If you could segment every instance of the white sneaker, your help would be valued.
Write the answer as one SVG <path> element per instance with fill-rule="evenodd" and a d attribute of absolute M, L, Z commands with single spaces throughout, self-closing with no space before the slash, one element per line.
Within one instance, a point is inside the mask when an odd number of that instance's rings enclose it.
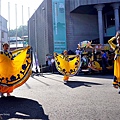
<path fill-rule="evenodd" d="M 7 97 L 11 96 L 11 94 L 9 93 L 7 93 Z"/>
<path fill-rule="evenodd" d="M 64 83 L 67 83 L 66 79 L 65 81 L 64 79 Z"/>

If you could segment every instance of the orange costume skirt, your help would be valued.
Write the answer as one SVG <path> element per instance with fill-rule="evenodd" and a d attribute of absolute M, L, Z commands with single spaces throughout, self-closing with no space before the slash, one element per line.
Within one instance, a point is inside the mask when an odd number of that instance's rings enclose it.
<path fill-rule="evenodd" d="M 113 85 L 118 85 L 120 88 L 120 57 L 119 55 L 115 61 L 114 59 L 114 76 L 117 78 L 113 78 L 116 80 L 113 82 Z"/>
<path fill-rule="evenodd" d="M 66 82 L 69 78 L 70 77 L 75 75 L 78 71 L 80 67 L 80 58 L 81 60 L 80 56 L 74 55 L 68 55 L 67 57 L 63 56 L 65 55 L 54 53 L 55 63 L 57 70 L 64 75 L 63 81 L 64 79 Z"/>
<path fill-rule="evenodd" d="M 20 86 L 26 82 L 30 76 L 32 72 L 32 55 L 31 48 L 29 45 L 28 47 L 21 49 L 16 50 L 11 52 L 12 53 L 1 51 L 0 54 L 0 92 L 3 93 L 9 93 L 13 92 L 14 89 Z"/>

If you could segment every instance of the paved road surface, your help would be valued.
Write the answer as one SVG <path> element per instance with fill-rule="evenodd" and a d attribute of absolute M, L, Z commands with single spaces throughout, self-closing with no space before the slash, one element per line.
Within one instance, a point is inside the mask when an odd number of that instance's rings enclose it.
<path fill-rule="evenodd" d="M 0 98 L 0 111 L 1 119 L 5 120 L 9 119 L 10 120 L 22 119 L 21 120 L 25 119 L 30 120 L 84 120 L 120 120 L 120 95 L 118 94 L 118 90 L 113 88 L 112 85 L 112 76 L 89 75 L 83 76 L 85 75 L 71 77 L 68 83 L 64 84 L 62 80 L 63 76 L 58 74 L 53 74 L 47 73 L 43 75 L 45 76 L 44 77 L 38 76 L 34 76 L 34 78 L 31 77 L 24 85 L 18 88 L 11 94 L 15 96 L 15 97 L 4 98 Z"/>

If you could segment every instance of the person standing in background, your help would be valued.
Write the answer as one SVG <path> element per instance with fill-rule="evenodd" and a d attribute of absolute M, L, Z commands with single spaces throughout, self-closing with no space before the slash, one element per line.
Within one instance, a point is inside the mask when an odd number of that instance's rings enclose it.
<path fill-rule="evenodd" d="M 56 72 L 55 71 L 55 64 L 54 55 L 51 59 L 51 61 L 52 73 Z"/>
<path fill-rule="evenodd" d="M 64 49 L 63 56 L 66 61 L 69 61 L 69 57 L 68 52 L 69 51 L 65 50 Z M 69 78 L 69 76 L 64 75 L 64 78 L 63 79 L 65 84 L 68 80 Z"/>
<path fill-rule="evenodd" d="M 80 55 L 81 54 L 79 49 L 77 48 L 75 52 L 77 54 L 75 55 Z"/>
<path fill-rule="evenodd" d="M 107 70 L 106 68 L 107 66 L 108 60 L 107 59 L 107 55 L 105 51 L 106 50 L 101 50 L 102 58 L 102 74 L 106 74 Z"/>

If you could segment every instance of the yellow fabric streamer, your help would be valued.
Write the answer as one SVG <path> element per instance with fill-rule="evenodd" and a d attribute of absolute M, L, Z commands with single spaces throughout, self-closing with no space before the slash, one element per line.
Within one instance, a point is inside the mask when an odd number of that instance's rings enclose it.
<path fill-rule="evenodd" d="M 65 57 L 61 54 L 54 53 L 55 62 L 57 70 L 61 73 L 66 76 L 72 76 L 76 74 L 80 67 L 80 57 L 76 55 L 68 55 L 68 59 L 64 58 Z M 69 59 L 71 60 L 68 60 Z"/>
<path fill-rule="evenodd" d="M 19 49 L 12 52 L 12 54 L 8 52 L 5 52 L 1 51 L 0 54 L 0 92 L 5 93 L 9 93 L 13 91 L 13 89 L 14 89 L 20 86 L 25 83 L 28 79 L 32 72 L 32 58 L 31 47 L 29 46 L 23 49 Z"/>

